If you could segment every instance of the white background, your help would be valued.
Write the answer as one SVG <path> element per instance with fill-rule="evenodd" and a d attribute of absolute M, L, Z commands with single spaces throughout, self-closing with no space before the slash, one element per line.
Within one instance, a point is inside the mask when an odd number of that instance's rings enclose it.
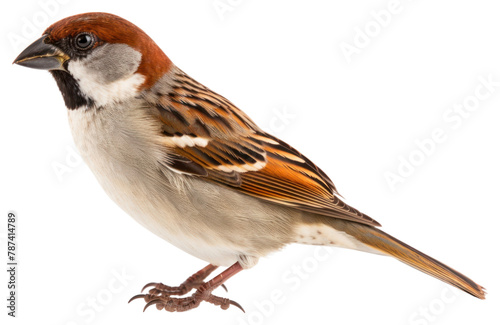
<path fill-rule="evenodd" d="M 4 2 L 1 9 L 1 45 L 0 58 L 2 102 L 0 113 L 1 166 L 0 170 L 1 260 L 6 256 L 6 215 L 11 209 L 18 214 L 19 301 L 17 318 L 6 317 L 7 273 L 0 272 L 1 324 L 41 324 L 64 325 L 103 324 L 192 324 L 203 321 L 220 324 L 498 324 L 500 300 L 499 226 L 499 191 L 500 87 L 496 87 L 459 126 L 443 118 L 448 109 L 471 99 L 482 78 L 500 81 L 500 6 L 495 1 L 400 1 L 396 12 L 382 28 L 372 15 L 391 6 L 389 1 L 252 1 L 248 0 L 194 1 L 122 1 L 29 0 Z M 152 308 L 142 313 L 143 302 L 126 303 L 150 280 L 175 285 L 206 264 L 145 231 L 108 199 L 87 167 L 75 158 L 63 100 L 49 73 L 10 65 L 14 58 L 50 24 L 66 16 L 89 11 L 104 11 L 118 14 L 144 29 L 179 67 L 199 81 L 233 101 L 265 129 L 284 139 L 312 159 L 331 177 L 347 201 L 382 223 L 383 229 L 473 278 L 491 292 L 483 302 L 389 258 L 340 249 L 322 250 L 312 247 L 294 245 L 261 260 L 257 266 L 236 276 L 227 283 L 230 292 L 215 291 L 244 305 L 246 314 L 233 307 L 226 311 L 207 305 L 186 313 L 169 313 Z M 391 189 L 385 177 L 387 172 L 397 173 L 400 158 L 423 158 L 415 142 L 431 137 L 435 128 L 443 130 L 447 139 L 421 160 L 413 173 Z M 347 59 L 340 44 L 352 44 L 368 26 L 372 35 Z M 221 13 L 214 5 L 231 6 Z M 54 166 L 65 171 L 58 179 Z"/>

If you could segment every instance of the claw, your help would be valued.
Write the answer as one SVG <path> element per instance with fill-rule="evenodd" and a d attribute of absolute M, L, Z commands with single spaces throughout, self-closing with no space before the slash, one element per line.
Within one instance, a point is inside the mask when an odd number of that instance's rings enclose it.
<path fill-rule="evenodd" d="M 229 301 L 230 304 L 235 306 L 239 308 L 242 312 L 246 313 L 243 307 L 238 303 L 232 300 Z"/>
<path fill-rule="evenodd" d="M 147 297 L 146 296 L 145 294 L 139 294 L 137 295 L 136 295 L 131 298 L 130 299 L 128 302 L 129 303 L 136 299 L 143 298 Z"/>
<path fill-rule="evenodd" d="M 150 306 L 155 305 L 157 309 L 172 312 L 181 312 L 190 310 L 198 307 L 201 302 L 205 301 L 226 310 L 232 305 L 238 308 L 245 313 L 244 308 L 238 303 L 227 298 L 212 295 L 211 292 L 221 286 L 227 292 L 228 290 L 224 283 L 230 277 L 242 270 L 241 265 L 237 262 L 211 280 L 206 282 L 202 281 L 217 267 L 211 264 L 191 276 L 179 286 L 175 287 L 167 286 L 161 283 L 152 282 L 147 284 L 142 288 L 141 293 L 131 298 L 129 303 L 137 299 L 144 299 L 146 303 L 143 309 L 144 313 Z M 194 288 L 198 289 L 190 297 L 181 297 Z M 152 287 L 147 294 L 143 293 L 148 287 Z M 179 296 L 175 298 L 170 296 Z"/>
<path fill-rule="evenodd" d="M 142 288 L 141 292 L 143 292 L 147 287 L 154 286 L 158 285 L 158 283 L 152 282 L 147 284 Z"/>
<path fill-rule="evenodd" d="M 146 304 L 143 310 L 144 313 L 146 309 L 152 305 L 156 305 L 157 303 L 161 302 L 161 299 L 155 299 L 151 301 Z"/>

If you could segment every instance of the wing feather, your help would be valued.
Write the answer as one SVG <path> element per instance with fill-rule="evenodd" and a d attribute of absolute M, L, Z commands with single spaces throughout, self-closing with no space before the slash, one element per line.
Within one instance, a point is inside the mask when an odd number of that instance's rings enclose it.
<path fill-rule="evenodd" d="M 348 205 L 341 199 L 333 183 L 326 174 L 306 157 L 283 141 L 264 132 L 246 115 L 225 98 L 213 92 L 179 70 L 172 76 L 172 84 L 167 91 L 155 90 L 157 97 L 150 103 L 156 106 L 158 118 L 161 122 L 166 154 L 166 159 L 160 163 L 175 171 L 187 174 L 221 184 L 257 198 L 307 211 L 376 226 L 381 226 L 378 222 Z"/>

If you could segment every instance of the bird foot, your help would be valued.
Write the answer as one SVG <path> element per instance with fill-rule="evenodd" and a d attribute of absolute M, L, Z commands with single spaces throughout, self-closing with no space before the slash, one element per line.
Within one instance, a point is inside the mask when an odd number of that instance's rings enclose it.
<path fill-rule="evenodd" d="M 142 291 L 149 287 L 152 287 L 147 294 L 139 294 L 131 298 L 128 302 L 138 299 L 144 299 L 146 303 L 144 311 L 150 306 L 155 305 L 158 310 L 164 309 L 171 312 L 179 311 L 178 312 L 190 310 L 199 306 L 202 301 L 205 301 L 220 307 L 224 310 L 228 309 L 232 304 L 244 311 L 240 304 L 232 300 L 213 295 L 211 292 L 220 286 L 227 290 L 223 283 L 229 277 L 238 272 L 242 268 L 238 265 L 235 267 L 230 268 L 218 276 L 218 281 L 211 280 L 207 282 L 202 281 L 218 267 L 210 265 L 194 274 L 185 281 L 179 286 L 174 287 L 165 285 L 161 283 L 149 283 L 143 287 Z M 175 298 L 170 296 L 181 296 L 191 291 L 193 289 L 197 289 L 195 293 L 188 297 L 183 297 Z M 230 273 L 226 276 L 222 276 L 226 272 Z"/>
<path fill-rule="evenodd" d="M 146 284 L 141 291 L 142 292 L 149 287 L 154 287 L 149 290 L 149 295 L 154 296 L 174 296 L 172 295 L 180 296 L 185 295 L 193 289 L 198 289 L 202 285 L 206 283 L 202 281 L 198 281 L 190 277 L 184 282 L 178 286 L 171 286 L 165 285 L 161 283 L 154 283 L 154 282 Z M 227 293 L 227 287 L 223 284 L 221 286 Z"/>
<path fill-rule="evenodd" d="M 164 294 L 156 295 L 149 294 L 147 295 L 142 295 L 146 302 L 144 309 L 144 311 L 149 307 L 155 305 L 158 310 L 162 310 L 163 309 L 170 312 L 179 312 L 191 310 L 199 306 L 201 302 L 205 301 L 214 305 L 219 306 L 224 310 L 228 309 L 232 304 L 244 311 L 240 304 L 232 300 L 214 295 L 210 293 L 216 288 L 210 286 L 209 283 L 205 283 L 197 289 L 195 293 L 188 297 L 184 297 L 174 298 Z"/>
<path fill-rule="evenodd" d="M 211 274 L 218 267 L 214 265 L 210 264 L 209 265 L 195 273 L 185 280 L 181 285 L 173 287 L 165 285 L 161 283 L 149 283 L 144 286 L 141 291 L 142 292 L 147 288 L 152 286 L 153 288 L 149 290 L 149 294 L 156 296 L 160 295 L 167 296 L 176 295 L 180 296 L 184 295 L 189 292 L 193 289 L 197 289 L 203 284 L 204 284 L 203 280 Z M 133 298 L 129 301 L 131 301 L 135 298 Z"/>

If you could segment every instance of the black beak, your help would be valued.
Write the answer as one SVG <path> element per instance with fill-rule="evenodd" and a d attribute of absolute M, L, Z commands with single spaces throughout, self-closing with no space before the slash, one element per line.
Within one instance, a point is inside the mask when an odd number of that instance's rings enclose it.
<path fill-rule="evenodd" d="M 65 70 L 63 66 L 64 62 L 68 60 L 69 56 L 53 45 L 45 43 L 46 35 L 44 35 L 30 45 L 15 59 L 13 63 L 23 66 L 31 68 L 47 70 Z"/>

